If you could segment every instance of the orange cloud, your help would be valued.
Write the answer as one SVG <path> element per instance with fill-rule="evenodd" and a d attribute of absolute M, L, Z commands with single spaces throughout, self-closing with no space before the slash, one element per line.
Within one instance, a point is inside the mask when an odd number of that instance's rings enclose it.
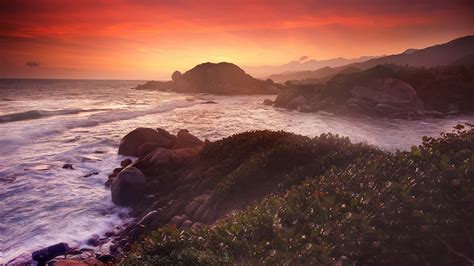
<path fill-rule="evenodd" d="M 345 0 L 297 1 L 191 1 L 175 1 L 129 0 L 107 1 L 18 0 L 0 2 L 0 76 L 33 77 L 23 63 L 31 60 L 42 62 L 42 67 L 37 69 L 34 77 L 52 77 L 155 78 L 167 78 L 174 69 L 184 70 L 200 62 L 228 60 L 243 65 L 276 64 L 284 63 L 305 54 L 313 58 L 352 57 L 393 53 L 412 47 L 422 47 L 474 33 L 472 15 L 474 8 L 470 1 L 413 0 L 408 4 L 404 1 L 380 1 L 376 0 L 358 1 Z"/>

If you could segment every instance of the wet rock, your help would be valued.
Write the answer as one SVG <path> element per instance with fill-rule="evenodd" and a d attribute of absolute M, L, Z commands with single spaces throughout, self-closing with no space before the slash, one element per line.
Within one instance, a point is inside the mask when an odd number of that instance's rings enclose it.
<path fill-rule="evenodd" d="M 112 255 L 108 254 L 105 254 L 98 256 L 97 259 L 98 260 L 104 263 L 114 263 L 115 261 L 115 257 Z"/>
<path fill-rule="evenodd" d="M 118 246 L 116 245 L 111 245 L 109 248 L 110 252 L 113 253 L 117 252 L 118 248 Z"/>
<path fill-rule="evenodd" d="M 32 253 L 32 259 L 35 261 L 39 263 L 44 263 L 58 256 L 66 254 L 69 249 L 69 247 L 67 243 L 60 243 L 53 245 L 43 249 L 36 251 Z"/>
<path fill-rule="evenodd" d="M 64 169 L 74 170 L 74 168 L 72 164 L 65 164 L 61 167 Z"/>
<path fill-rule="evenodd" d="M 177 136 L 173 149 L 188 148 L 192 148 L 201 147 L 203 144 L 203 142 L 192 134 L 190 134 L 188 130 L 180 130 L 177 135 Z"/>
<path fill-rule="evenodd" d="M 310 105 L 299 105 L 297 108 L 298 111 L 301 112 L 307 113 L 309 112 L 313 112 L 314 110 L 312 106 Z"/>
<path fill-rule="evenodd" d="M 54 260 L 48 263 L 48 265 L 61 266 L 72 266 L 70 265 L 77 266 L 86 266 L 91 265 L 84 262 L 80 261 L 82 260 L 74 259 L 56 259 L 58 260 Z M 97 265 L 99 264 L 94 264 Z M 92 265 L 94 265 L 93 263 Z"/>
<path fill-rule="evenodd" d="M 127 159 L 122 160 L 120 164 L 122 168 L 123 167 L 124 168 L 130 165 L 130 163 L 131 165 L 133 161 L 131 159 L 127 158 Z"/>
<path fill-rule="evenodd" d="M 113 169 L 113 173 L 116 174 L 120 173 L 123 169 L 124 168 L 119 167 L 121 168 L 115 168 Z"/>
<path fill-rule="evenodd" d="M 96 172 L 92 172 L 90 173 L 89 173 L 83 176 L 84 177 L 89 177 L 93 175 L 97 175 L 100 173 Z"/>
<path fill-rule="evenodd" d="M 131 242 L 138 240 L 141 235 L 145 232 L 145 227 L 141 225 L 137 225 L 129 232 L 128 236 Z"/>
<path fill-rule="evenodd" d="M 113 178 L 112 178 L 108 177 L 110 178 L 104 183 L 104 186 L 108 188 L 111 187 L 113 180 Z"/>
<path fill-rule="evenodd" d="M 96 247 L 100 245 L 99 235 L 95 234 L 92 237 L 87 240 L 87 243 L 88 245 Z"/>
<path fill-rule="evenodd" d="M 143 197 L 146 186 L 146 181 L 145 177 L 142 172 L 138 169 L 134 167 L 128 167 L 118 174 L 117 178 L 114 178 L 111 186 L 112 200 L 116 205 L 121 205 L 126 206 L 138 201 Z"/>
<path fill-rule="evenodd" d="M 292 89 L 287 89 L 289 90 L 285 90 L 280 93 L 275 100 L 274 105 L 274 106 L 279 107 L 283 107 L 287 108 L 288 103 L 294 99 L 295 98 L 301 95 L 299 91 Z"/>
<path fill-rule="evenodd" d="M 267 99 L 266 98 L 263 102 L 264 105 L 270 106 L 274 104 L 275 103 L 271 100 Z"/>
<path fill-rule="evenodd" d="M 286 108 L 292 109 L 296 109 L 298 106 L 303 105 L 308 105 L 308 102 L 305 97 L 301 96 L 300 96 L 293 98 L 286 106 Z"/>
<path fill-rule="evenodd" d="M 158 131 L 150 128 L 137 128 L 126 135 L 122 139 L 120 143 L 118 154 L 123 155 L 129 156 L 133 156 L 137 157 L 139 148 L 143 144 L 149 142 L 158 143 L 161 147 L 166 148 L 171 148 L 173 145 L 172 141 L 168 138 L 159 133 Z"/>

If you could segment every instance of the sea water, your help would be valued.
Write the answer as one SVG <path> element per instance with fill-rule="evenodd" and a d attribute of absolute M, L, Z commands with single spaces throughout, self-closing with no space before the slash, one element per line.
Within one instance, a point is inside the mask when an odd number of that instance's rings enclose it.
<path fill-rule="evenodd" d="M 137 127 L 163 128 L 173 133 L 185 128 L 201 139 L 215 140 L 240 132 L 260 129 L 283 130 L 313 137 L 325 132 L 330 132 L 348 137 L 354 142 L 364 142 L 388 151 L 408 149 L 413 145 L 420 145 L 422 135 L 436 136 L 443 132 L 449 132 L 456 123 L 474 122 L 474 115 L 462 115 L 439 119 L 410 120 L 342 117 L 328 113 L 302 113 L 262 105 L 264 99 L 273 99 L 277 96 L 220 96 L 204 94 L 178 94 L 169 92 L 141 91 L 131 89 L 143 81 L 71 80 L 0 80 L 0 263 L 5 263 L 16 257 L 59 242 L 66 242 L 73 246 L 85 246 L 87 239 L 96 233 L 100 234 L 115 226 L 127 221 L 127 209 L 114 206 L 111 201 L 110 191 L 103 186 L 107 177 L 125 157 L 116 154 L 121 137 Z M 74 170 L 61 168 L 65 164 L 72 164 Z"/>

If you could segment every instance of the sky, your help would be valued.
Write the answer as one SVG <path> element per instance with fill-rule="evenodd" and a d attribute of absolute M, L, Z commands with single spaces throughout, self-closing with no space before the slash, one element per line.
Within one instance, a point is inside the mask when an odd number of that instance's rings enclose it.
<path fill-rule="evenodd" d="M 333 0 L 249 1 L 245 0 L 195 1 L 173 0 L 80 0 L 0 0 L 0 78 L 74 78 L 105 79 L 168 79 L 174 70 L 185 71 L 202 62 L 231 62 L 241 66 L 276 65 L 299 59 L 304 56 L 314 59 L 328 59 L 338 57 L 350 58 L 400 53 L 409 48 L 422 48 L 441 43 L 460 37 L 474 34 L 474 1 L 470 0 L 390 0 Z"/>

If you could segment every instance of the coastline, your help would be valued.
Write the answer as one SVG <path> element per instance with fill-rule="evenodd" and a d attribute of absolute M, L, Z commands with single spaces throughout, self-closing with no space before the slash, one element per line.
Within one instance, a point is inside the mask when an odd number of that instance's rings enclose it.
<path fill-rule="evenodd" d="M 262 179 L 266 187 L 275 187 L 268 190 L 252 189 L 246 185 L 245 179 L 238 179 L 228 183 L 214 182 L 213 177 L 228 172 L 227 168 L 236 169 L 249 169 L 244 172 L 238 171 L 238 176 L 255 176 L 255 173 L 266 173 L 272 177 L 283 170 L 278 165 L 259 171 L 260 166 L 284 159 L 287 166 L 292 164 L 288 159 L 288 152 L 297 158 L 292 162 L 298 166 L 311 153 L 311 149 L 293 150 L 300 144 L 315 141 L 319 158 L 334 169 L 334 163 L 345 162 L 337 168 L 343 169 L 356 158 L 363 163 L 374 157 L 389 155 L 375 147 L 359 144 L 352 144 L 346 139 L 330 135 L 323 135 L 314 139 L 283 132 L 258 131 L 243 133 L 213 142 L 203 142 L 193 136 L 186 131 L 179 131 L 178 136 L 180 144 L 174 148 L 168 143 L 160 143 L 162 147 L 142 148 L 149 154 L 141 154 L 136 161 L 124 160 L 119 167 L 109 176 L 112 180 L 134 168 L 143 173 L 146 178 L 146 182 L 153 192 L 142 198 L 134 198 L 131 203 L 132 215 L 137 218 L 122 230 L 113 230 L 89 240 L 94 245 L 100 246 L 99 250 L 109 249 L 108 252 L 100 251 L 96 253 L 89 250 L 75 251 L 67 256 L 67 259 L 83 261 L 87 263 L 96 260 L 103 262 L 118 262 L 136 252 L 136 248 L 130 249 L 132 243 L 143 241 L 143 236 L 148 237 L 152 231 L 159 230 L 190 230 L 198 233 L 205 224 L 213 224 L 218 220 L 227 220 L 240 210 L 245 213 L 247 207 L 271 195 L 278 195 L 283 187 L 288 188 L 307 181 L 301 180 L 301 175 L 305 176 L 324 175 L 328 169 L 310 170 L 311 174 L 291 171 L 287 173 L 297 179 L 281 179 L 284 183 L 268 183 L 266 178 Z M 243 157 L 265 160 L 256 167 Z M 269 145 L 280 147 L 271 149 L 283 149 L 276 153 L 268 153 Z M 342 157 L 330 158 L 339 150 L 348 155 L 337 155 Z M 424 146 L 436 139 L 430 138 L 423 138 Z M 321 154 L 322 143 L 326 143 L 326 155 Z M 157 130 L 164 136 L 174 138 L 163 130 Z M 170 154 L 163 151 L 170 148 L 176 152 Z M 234 190 L 241 181 L 244 188 Z M 222 160 L 221 154 L 225 154 L 231 158 Z M 418 154 L 416 149 L 405 154 Z M 222 163 L 226 168 L 214 168 Z M 277 154 L 285 151 L 280 160 Z M 210 179 L 201 180 L 203 174 Z M 201 171 L 214 167 L 213 171 Z M 133 254 L 131 260 L 137 262 L 136 258 Z M 278 172 L 270 171 L 275 166 Z M 232 171 L 228 177 L 236 175 Z M 459 126 L 458 133 L 464 130 Z M 193 216 L 196 212 L 200 213 L 197 217 Z M 256 138 L 259 142 L 251 142 Z M 466 132 L 472 132 L 472 128 Z"/>

